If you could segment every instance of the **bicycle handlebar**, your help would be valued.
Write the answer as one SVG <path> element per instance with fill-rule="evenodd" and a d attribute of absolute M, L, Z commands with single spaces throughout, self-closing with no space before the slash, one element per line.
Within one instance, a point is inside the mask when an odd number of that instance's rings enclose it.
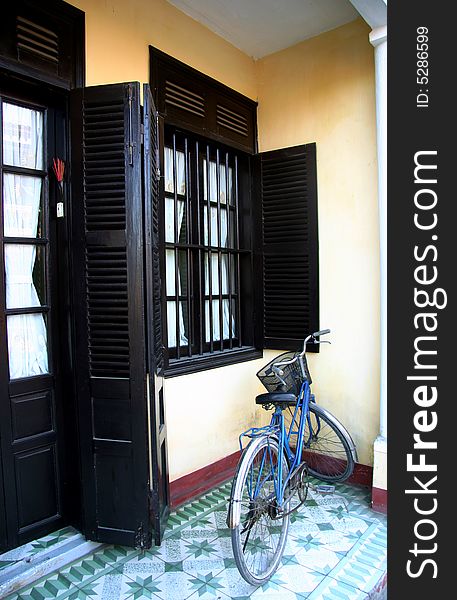
<path fill-rule="evenodd" d="M 272 370 L 281 380 L 281 376 L 284 374 L 279 367 L 288 365 L 292 364 L 304 356 L 306 352 L 306 348 L 308 341 L 313 340 L 317 344 L 324 343 L 315 339 L 321 336 L 329 333 L 332 331 L 329 329 L 325 329 L 316 332 L 309 335 L 305 338 L 302 353 L 298 354 L 293 358 L 287 361 L 283 361 L 276 363 L 272 364 Z M 327 343 L 331 342 L 326 342 Z"/>
<path fill-rule="evenodd" d="M 323 329 L 325 330 L 321 330 L 312 334 L 313 337 L 320 337 L 318 336 L 328 334 L 332 331 L 329 329 Z"/>

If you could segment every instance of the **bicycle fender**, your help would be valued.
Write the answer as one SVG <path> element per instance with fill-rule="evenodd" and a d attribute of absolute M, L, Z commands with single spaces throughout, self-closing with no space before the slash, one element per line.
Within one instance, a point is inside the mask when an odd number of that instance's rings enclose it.
<path fill-rule="evenodd" d="M 320 412 L 325 414 L 328 419 L 339 429 L 345 438 L 348 444 L 352 454 L 355 463 L 359 462 L 358 461 L 358 456 L 356 447 L 354 442 L 350 434 L 343 424 L 331 413 L 320 405 L 316 405 L 316 406 Z"/>

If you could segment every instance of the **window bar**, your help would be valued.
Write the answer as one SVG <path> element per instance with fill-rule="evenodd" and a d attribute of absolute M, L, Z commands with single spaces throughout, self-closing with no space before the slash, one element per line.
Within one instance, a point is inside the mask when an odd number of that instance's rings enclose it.
<path fill-rule="evenodd" d="M 189 169 L 188 140 L 186 136 L 184 141 L 185 161 L 185 179 L 186 201 L 186 233 L 187 255 L 187 304 L 188 326 L 188 330 L 187 334 L 188 340 L 188 354 L 190 358 L 192 355 L 192 345 L 193 341 L 192 336 L 192 329 L 193 331 L 191 316 L 191 287 L 192 283 L 191 278 L 191 274 L 193 271 L 191 262 L 191 251 L 188 245 L 191 243 L 190 226 L 191 221 L 190 216 L 189 181 Z"/>
<path fill-rule="evenodd" d="M 225 158 L 226 180 L 226 203 L 227 225 L 227 249 L 231 248 L 231 212 L 229 192 L 230 189 L 229 184 L 229 156 L 227 151 Z M 233 349 L 232 313 L 232 297 L 231 264 L 231 253 L 228 249 L 227 254 L 227 267 L 229 307 L 228 313 L 229 319 L 229 348 Z"/>
<path fill-rule="evenodd" d="M 197 241 L 200 245 L 202 241 L 201 233 L 200 190 L 199 156 L 199 142 L 195 141 L 196 171 L 196 195 L 197 217 Z M 199 297 L 199 312 L 200 318 L 198 319 L 199 335 L 199 353 L 203 355 L 203 335 L 204 301 L 201 291 Z M 198 278 L 199 290 L 202 290 L 202 251 L 200 247 L 198 250 Z"/>
<path fill-rule="evenodd" d="M 236 256 L 236 282 L 237 304 L 237 321 L 238 341 L 238 345 L 242 347 L 241 326 L 241 313 L 240 298 L 241 294 L 240 285 L 240 253 L 238 252 Z M 239 204 L 238 181 L 238 158 L 235 154 L 235 222 L 236 244 L 236 249 L 240 250 L 239 222 Z"/>
<path fill-rule="evenodd" d="M 39 313 L 44 315 L 48 315 L 51 309 L 50 305 L 44 304 L 44 305 L 29 307 L 5 308 L 5 315 L 9 316 L 13 315 L 32 314 Z"/>
<path fill-rule="evenodd" d="M 179 257 L 177 245 L 179 241 L 178 214 L 177 180 L 177 164 L 176 141 L 176 135 L 173 133 L 173 179 L 174 201 L 174 254 L 175 262 L 174 266 L 175 274 L 175 316 L 176 338 L 176 358 L 180 359 L 180 333 L 179 310 Z"/>
<path fill-rule="evenodd" d="M 219 302 L 219 339 L 221 352 L 223 349 L 223 318 L 222 295 L 222 260 L 221 245 L 222 247 L 221 238 L 221 213 L 220 192 L 221 194 L 220 185 L 220 159 L 219 148 L 216 151 L 216 177 L 217 199 L 217 206 L 218 250 L 218 280 Z"/>
<path fill-rule="evenodd" d="M 214 351 L 213 342 L 213 321 L 212 298 L 212 262 L 211 243 L 212 239 L 211 224 L 211 213 L 210 190 L 210 156 L 209 147 L 207 144 L 206 151 L 206 176 L 207 182 L 206 186 L 207 192 L 207 218 L 208 250 L 208 280 L 209 302 L 209 314 L 210 336 L 210 352 Z"/>

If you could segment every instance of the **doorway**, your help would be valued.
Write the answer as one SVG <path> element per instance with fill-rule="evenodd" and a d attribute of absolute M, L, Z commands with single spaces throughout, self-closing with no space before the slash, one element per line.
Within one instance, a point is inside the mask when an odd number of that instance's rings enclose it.
<path fill-rule="evenodd" d="M 64 94 L 5 78 L 1 81 L 0 108 L 0 350 L 0 550 L 15 547 L 69 524 L 78 526 L 80 507 L 79 477 L 74 386 L 71 374 L 71 341 L 68 238 L 66 212 L 67 193 L 65 181 L 60 185 L 52 168 L 53 160 L 59 158 L 67 164 L 67 100 Z"/>

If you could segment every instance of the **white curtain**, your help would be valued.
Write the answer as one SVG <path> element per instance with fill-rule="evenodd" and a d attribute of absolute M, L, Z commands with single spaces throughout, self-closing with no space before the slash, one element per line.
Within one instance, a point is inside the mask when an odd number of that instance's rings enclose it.
<path fill-rule="evenodd" d="M 220 341 L 221 333 L 219 303 L 219 276 L 218 255 L 211 252 L 211 283 L 210 280 L 208 252 L 205 256 L 205 294 L 209 295 L 210 284 L 213 297 L 211 305 L 212 311 L 212 341 Z M 220 165 L 219 197 L 220 201 L 220 246 L 224 248 L 230 246 L 228 238 L 228 216 L 226 178 L 226 170 L 225 165 Z M 210 223 L 208 223 L 208 208 L 205 204 L 204 209 L 204 245 L 219 246 L 219 227 L 217 206 L 210 206 Z M 232 319 L 231 328 L 232 337 L 235 335 L 235 323 L 230 308 L 229 299 L 222 299 L 222 331 L 223 339 L 228 339 L 230 334 L 230 319 Z M 221 294 L 229 294 L 229 284 L 228 255 L 223 254 L 221 261 Z M 209 197 L 211 201 L 217 201 L 217 186 L 216 163 L 210 160 L 209 179 Z M 210 300 L 205 300 L 205 322 L 206 342 L 210 342 L 211 337 Z M 206 159 L 203 164 L 204 178 L 204 201 L 207 201 L 207 174 Z M 229 166 L 229 202 L 232 202 L 232 170 Z"/>
<path fill-rule="evenodd" d="M 8 315 L 7 320 L 9 368 L 11 379 L 39 375 L 48 372 L 47 334 L 43 314 Z M 9 174 L 5 174 L 3 181 L 4 237 L 35 237 L 39 236 L 38 227 L 42 180 L 36 177 Z M 42 117 L 41 113 L 10 105 L 4 104 L 4 116 L 3 131 L 7 133 L 3 144 L 5 163 L 35 168 L 42 168 Z M 30 244 L 5 244 L 6 302 L 7 308 L 19 308 L 41 306 L 33 281 L 33 272 L 38 247 Z"/>
<path fill-rule="evenodd" d="M 176 172 L 177 194 L 183 195 L 186 193 L 185 170 L 185 157 L 184 153 L 180 151 L 176 151 Z M 165 147 L 165 191 L 168 192 L 174 193 L 173 163 L 173 149 Z"/>
<path fill-rule="evenodd" d="M 210 189 L 210 201 L 217 201 L 217 176 L 216 161 L 210 161 L 209 177 L 210 181 L 209 183 Z M 227 199 L 227 192 L 226 169 L 225 164 L 220 164 L 219 169 L 219 175 L 220 179 L 219 184 L 219 189 L 220 203 L 226 203 Z M 203 161 L 203 197 L 206 202 L 207 199 L 207 162 L 205 158 Z M 230 203 L 233 203 L 232 192 L 233 194 L 232 183 L 232 168 L 229 166 L 228 194 Z"/>
<path fill-rule="evenodd" d="M 183 223 L 185 203 L 182 199 L 177 199 L 177 225 L 178 239 L 175 239 L 175 198 L 165 197 L 165 241 L 171 243 L 178 243 L 181 229 Z M 172 348 L 176 347 L 176 320 L 178 312 L 179 326 L 180 346 L 184 346 L 188 344 L 188 340 L 185 334 L 185 325 L 184 323 L 182 301 L 178 303 L 178 310 L 176 312 L 176 301 L 167 301 L 167 315 L 168 347 Z M 166 250 L 166 292 L 167 296 L 174 296 L 176 292 L 175 277 L 175 270 L 177 267 L 175 263 L 175 250 Z M 185 182 L 185 157 L 183 152 L 176 151 L 176 179 L 177 193 L 184 195 L 186 191 Z M 169 148 L 165 148 L 165 190 L 174 194 L 173 163 L 173 150 Z M 181 295 L 181 273 L 179 270 L 178 277 L 178 295 Z"/>
<path fill-rule="evenodd" d="M 3 160 L 5 164 L 30 168 L 35 169 L 43 169 L 43 112 L 37 111 L 7 103 L 3 103 Z"/>

